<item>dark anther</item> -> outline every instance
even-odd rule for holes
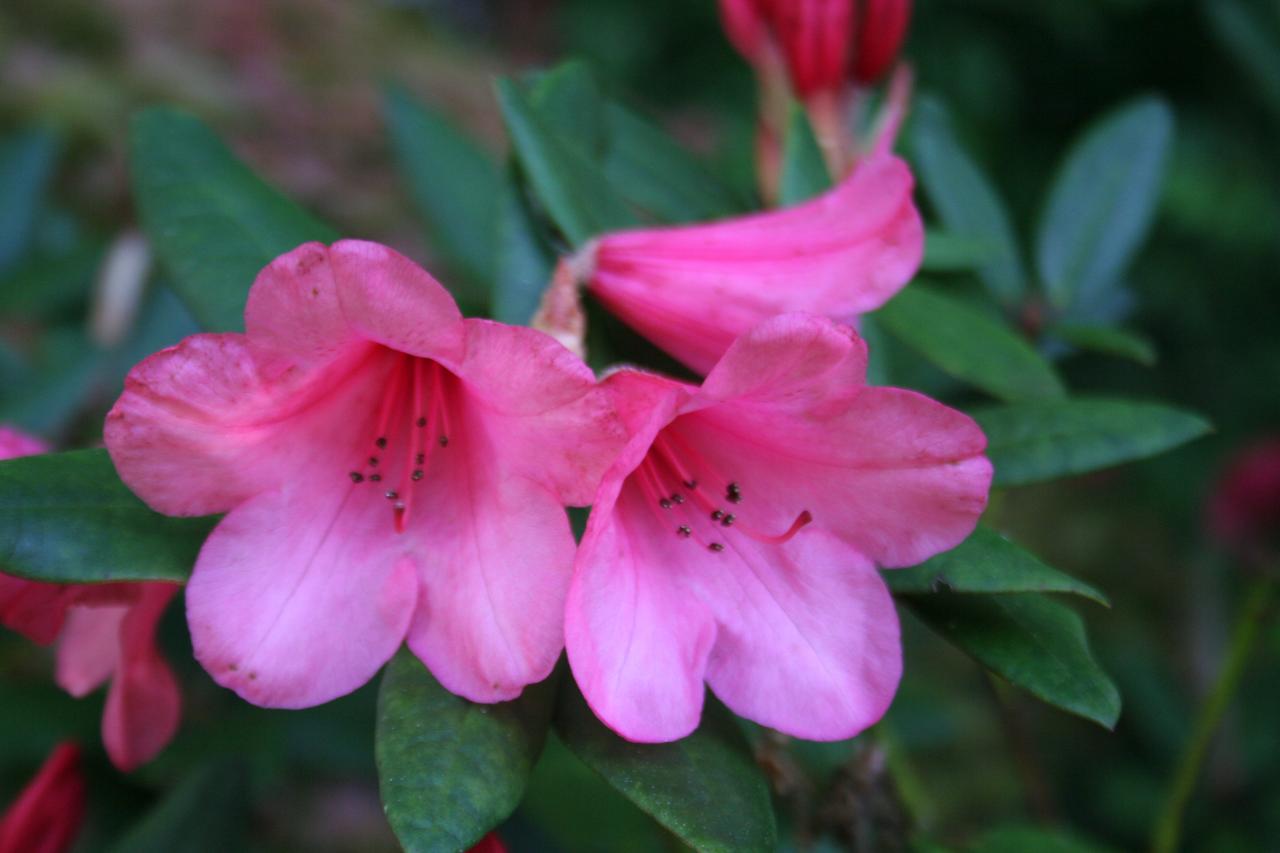
[[[448,436],[441,435],[439,439],[439,443],[441,447],[447,447],[449,442]]]
[[[375,473],[370,476],[370,480],[373,482],[380,482],[382,478],[380,474]]]
[[[356,472],[352,471],[349,475],[353,483],[359,483],[363,481],[364,477],[360,472]]]
[[[725,515],[722,510],[716,509],[711,512],[710,516],[713,521],[718,521],[722,519]]]
[[[380,449],[386,448],[388,441],[386,437],[378,437],[375,441],[375,445]]]
[[[374,456],[369,458],[369,465],[376,467],[379,461],[378,457]]]
[[[681,505],[685,503],[685,499],[683,495],[678,493],[676,493],[671,496],[670,500],[677,505]]]
[[[420,465],[425,463],[425,454],[420,453],[416,455],[415,462]]]
[[[394,490],[389,490],[385,493],[385,497],[389,500],[396,500],[398,497],[398,493]]]
[[[416,422],[416,425],[420,428],[426,427],[427,421],[425,417],[419,417]]]
[[[691,536],[692,532],[691,528],[687,525],[681,525],[677,530],[677,535],[683,538],[687,538]]]
[[[726,497],[729,502],[736,504],[742,502],[742,496],[740,492],[736,491],[731,492],[727,493]]]
[[[672,501],[666,498],[659,499],[659,505],[664,509],[668,509],[672,507]]]
[[[424,475],[424,473],[421,469],[412,471],[411,480],[418,481],[422,479]]]
[[[685,480],[683,483],[685,487],[691,490],[696,489],[698,484],[696,480]]]
[[[712,543],[709,545],[709,549],[714,552],[722,552],[725,546],[720,543]]]
[[[733,514],[727,514],[721,522],[723,526],[727,527],[732,526],[736,519]]]

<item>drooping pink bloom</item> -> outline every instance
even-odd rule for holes
[[[85,811],[86,785],[81,766],[81,752],[74,743],[63,743],[56,747],[37,774],[0,818],[0,853],[63,853],[71,848],[82,825]]]
[[[1219,478],[1208,501],[1208,522],[1211,533],[1226,547],[1244,559],[1262,564],[1275,561],[1280,555],[1280,438],[1272,437],[1246,448],[1231,459]]]
[[[787,312],[807,312],[846,322],[885,303],[911,279],[923,258],[923,224],[912,199],[913,177],[904,162],[884,153],[867,160],[833,190],[796,207],[700,225],[631,230],[607,234],[589,246],[584,257],[573,262],[581,266],[588,290],[606,307],[640,333],[700,374],[710,370],[734,339],[765,320]]]
[[[20,633],[39,644],[57,643],[56,682],[75,697],[82,697],[110,681],[102,723],[103,743],[113,764],[127,772],[149,761],[171,740],[179,725],[181,700],[178,684],[157,648],[155,635],[160,618],[179,586],[169,583],[51,584],[0,574],[0,624]],[[48,450],[42,441],[7,428],[0,428],[0,459],[35,454]]]
[[[228,512],[203,546],[187,589],[187,613],[196,655],[215,680],[256,704],[274,707],[309,707],[348,693],[368,681],[404,641],[448,689],[475,701],[504,701],[549,674],[563,645],[562,610],[575,548],[563,504],[585,504],[618,445],[620,431],[609,400],[585,365],[543,333],[482,320],[463,320],[453,300],[434,278],[405,258],[378,244],[346,240],[329,247],[307,243],[264,268],[251,290],[245,314],[247,334],[199,334],[136,365],[106,423],[106,443],[122,479],[152,507],[173,516]]]
[[[892,600],[875,567],[908,567],[957,544],[971,532],[985,505],[991,474],[983,435],[971,418],[911,391],[865,386],[866,347],[851,329],[809,315],[784,315],[760,326],[736,341],[700,387],[626,369],[606,379],[632,438],[601,484],[577,559],[566,611],[566,643],[573,674],[595,713],[616,732],[633,741],[669,741],[686,735],[698,725],[706,683],[738,715],[796,736],[819,740],[849,738],[881,718],[896,689],[901,669],[898,624]]]

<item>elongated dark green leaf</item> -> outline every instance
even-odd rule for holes
[[[494,218],[498,206],[499,174],[492,157],[444,116],[416,101],[402,87],[392,86],[384,91],[384,111],[396,160],[417,208],[427,224],[427,239],[459,273],[471,280],[466,283],[446,281],[467,313],[482,311],[488,303],[482,284],[491,281],[494,264]]]
[[[1110,603],[1101,592],[1092,586],[1046,565],[1033,555],[994,531],[980,526],[964,543],[913,568],[883,572],[892,591],[901,594],[917,594],[947,591],[958,593],[1000,594],[1021,593],[1061,593],[1082,596],[1108,607]]]
[[[243,765],[233,762],[220,762],[197,768],[161,800],[159,804],[110,849],[115,853],[168,853],[179,850],[185,853],[213,853],[241,849],[248,826],[250,802],[247,773]]]
[[[950,118],[942,103],[932,98],[922,98],[916,108],[912,141],[921,180],[930,200],[948,231],[958,237],[969,239],[983,245],[987,258],[978,270],[980,278],[993,295],[1003,304],[1012,305],[1019,301],[1026,288],[1026,276],[1015,234],[1004,205],[989,180],[963,149],[952,128]]]
[[[790,206],[816,196],[830,187],[832,183],[826,164],[806,112],[800,105],[796,104],[791,109],[784,146],[780,186],[780,201],[783,206]]]
[[[92,283],[104,253],[104,245],[98,241],[86,240],[63,252],[53,253],[33,252],[0,280],[0,313],[21,316],[26,319],[45,318],[80,307],[87,303]]]
[[[999,827],[987,833],[978,841],[966,849],[967,853],[1039,853],[1110,853],[1111,849],[1077,837],[1064,831],[1031,826],[1018,826]]]
[[[607,133],[604,111],[604,101],[597,79],[586,62],[579,60],[569,60],[539,75],[529,91],[529,101],[551,130],[558,134],[563,141],[572,146],[588,159],[598,164],[601,160],[606,146]]]
[[[1114,726],[1120,711],[1120,697],[1116,688],[1091,655],[1082,621],[1072,609],[1037,594],[988,596],[938,593],[903,597],[928,626],[993,672],[1050,704],[1110,728]]]
[[[699,728],[684,740],[665,744],[638,744],[625,741],[599,722],[570,679],[564,679],[556,717],[556,730],[561,739],[582,761],[602,775],[616,789],[697,851],[770,851],[777,843],[776,826],[766,783],[732,715],[710,696]]]
[[[216,518],[168,518],[149,509],[120,481],[105,450],[84,450],[27,457],[0,462],[0,564],[5,572],[37,580],[65,583],[159,580],[186,580],[201,546]]]
[[[999,321],[959,300],[915,284],[905,289],[874,315],[890,333],[914,349],[942,370],[1004,400],[1050,399],[1064,397],[1065,389],[1049,363],[1024,340]]]
[[[138,114],[132,122],[130,153],[134,190],[144,228],[173,279],[175,289],[203,328],[212,331],[241,330],[246,296],[258,272],[276,257],[310,240],[333,242],[337,233],[263,181],[242,163],[206,125],[186,113],[157,107]]]
[[[600,168],[578,149],[563,140],[546,119],[535,110],[528,98],[512,80],[499,80],[497,86],[498,97],[512,144],[525,176],[537,197],[557,226],[574,246],[579,246],[600,233],[634,224],[636,220],[626,204],[609,183]]]
[[[514,701],[491,705],[474,704],[445,690],[413,654],[404,649],[390,662],[381,684],[375,746],[383,806],[392,827],[407,852],[466,850],[512,813],[519,804],[549,728],[554,696],[554,679],[528,688]]]
[[[29,246],[32,234],[58,155],[59,141],[52,131],[41,129],[33,129],[15,134],[0,143],[0,271],[5,270],[17,262]]]
[[[921,272],[954,272],[973,271],[979,269],[988,256],[985,245],[973,239],[935,230],[926,231],[925,252],[921,267]]]
[[[1172,137],[1172,115],[1163,101],[1146,97],[1118,109],[1091,126],[1069,152],[1053,184],[1039,228],[1037,244],[1037,268],[1052,305],[1065,309],[1080,300],[1094,299],[1116,283],[1147,235],[1159,199],[1166,157]]]
[[[1080,349],[1126,358],[1146,366],[1153,366],[1157,359],[1154,345],[1146,338],[1133,332],[1106,326],[1074,325],[1056,325],[1049,329],[1050,334]]]
[[[1200,416],[1165,405],[1118,400],[1074,399],[985,408],[972,413],[988,437],[988,455],[995,467],[995,485],[1010,486],[1036,482],[1077,474],[1155,455],[1207,434],[1212,426]]]
[[[534,215],[512,168],[500,191],[498,215],[497,257],[492,309],[494,318],[507,324],[520,325],[529,323],[538,307],[542,294],[550,279],[555,262],[555,254],[544,228]]]
[[[1213,30],[1223,47],[1225,55],[1233,59],[1251,79],[1261,99],[1272,111],[1275,117],[1280,118],[1280,38],[1274,25],[1269,27],[1265,19],[1259,20],[1258,14],[1239,0],[1206,0],[1203,5]]]
[[[603,165],[606,177],[630,203],[664,223],[678,223],[700,221],[727,216],[742,209],[742,202],[699,161],[666,133],[645,118],[614,102],[606,102],[604,112],[607,134]]]

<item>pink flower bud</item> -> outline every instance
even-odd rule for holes
[[[1249,559],[1275,559],[1280,550],[1280,438],[1271,438],[1255,445],[1234,456],[1219,479],[1209,501],[1208,518],[1211,533],[1227,547]]]
[[[0,818],[0,853],[63,853],[71,847],[83,821],[85,808],[86,786],[81,767],[81,751],[74,743],[64,743],[55,748],[35,777]]]

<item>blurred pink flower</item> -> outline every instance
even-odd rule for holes
[[[37,774],[0,818],[0,853],[63,853],[71,848],[82,825],[85,811],[86,785],[82,770],[80,749],[74,743],[63,743],[55,748]]]
[[[913,178],[905,163],[886,153],[864,161],[849,177],[827,193],[799,206],[706,224],[624,231],[604,235],[576,261],[591,293],[630,326],[699,373],[709,371],[733,340],[766,319],[788,312],[807,312],[846,321],[880,306],[898,292],[914,275],[923,257],[923,225],[912,199]]]
[[[764,323],[734,343],[699,388],[651,374],[624,369],[605,380],[632,438],[601,484],[577,558],[566,614],[566,643],[572,671],[590,705],[605,723],[630,741],[668,741],[685,736],[699,724],[705,682],[736,714],[789,734],[815,740],[847,739],[880,719],[893,697],[902,668],[898,624],[892,600],[875,567],[907,567],[958,544],[971,532],[985,506],[991,475],[983,434],[971,418],[911,391],[865,386],[866,347],[852,330],[813,316],[789,315]]]
[[[1230,460],[1210,496],[1208,514],[1210,530],[1225,546],[1249,560],[1265,561],[1280,558],[1280,438],[1269,438],[1243,450]]]
[[[156,647],[155,635],[158,622],[179,586],[166,583],[51,584],[0,574],[0,623],[42,645],[57,642],[57,683],[74,696],[81,698],[109,680],[110,686],[102,723],[103,744],[114,765],[127,772],[149,761],[171,740],[179,725],[181,698],[175,678]],[[0,459],[47,451],[45,443],[7,428],[0,428]]]
[[[572,569],[574,542],[563,505],[586,503],[621,441],[609,398],[582,362],[541,332],[480,320],[463,320],[452,298],[430,274],[390,249],[372,243],[345,240],[330,247],[307,244],[273,261],[256,279],[245,310],[247,334],[199,334],[136,365],[106,423],[106,442],[123,480],[156,510],[177,516],[227,512],[202,549],[188,587],[186,607],[196,655],[215,680],[257,705],[301,708],[331,700],[365,684],[405,640],[447,689],[478,702],[508,700],[550,673],[563,645],[563,602]]]

